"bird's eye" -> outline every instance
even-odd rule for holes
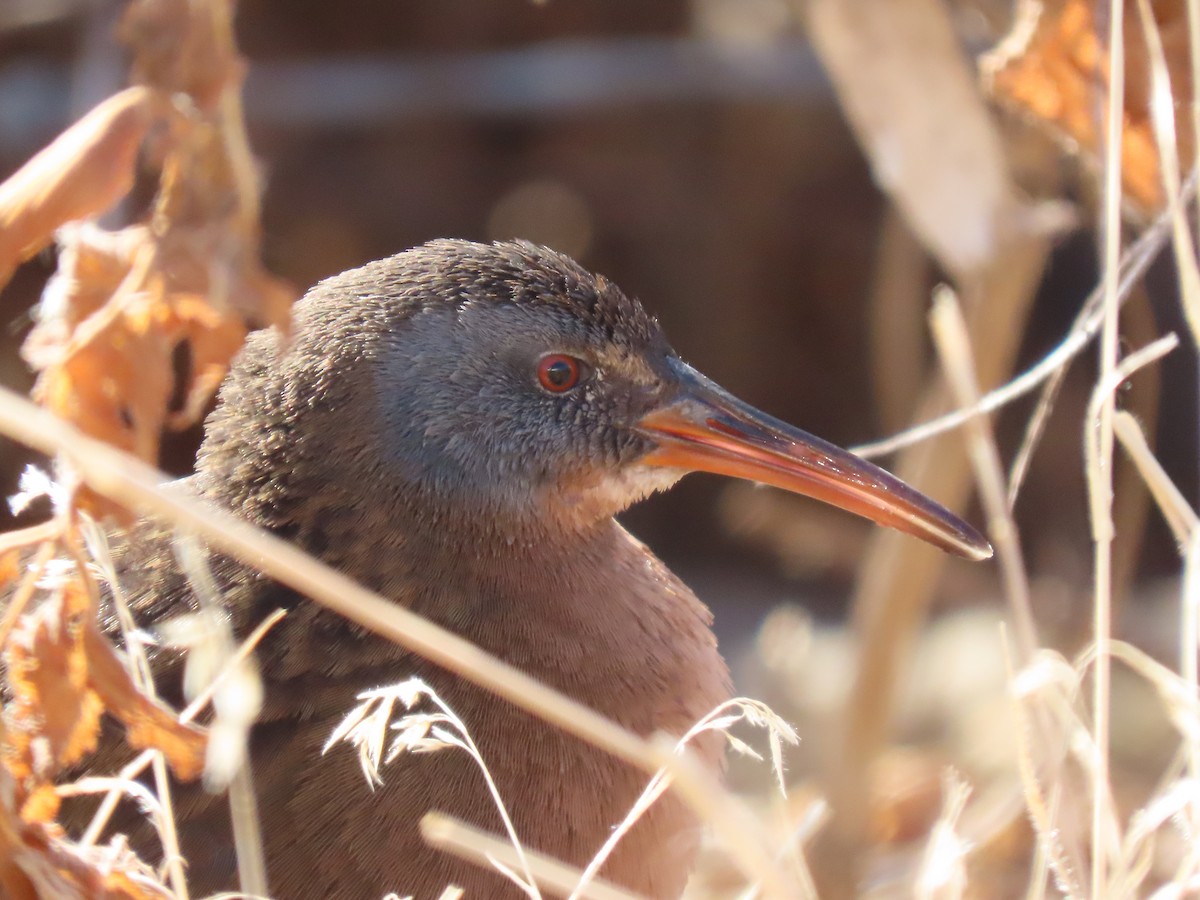
[[[585,364],[575,357],[563,354],[548,354],[540,359],[537,366],[537,376],[539,384],[546,390],[553,393],[563,393],[572,389],[578,384],[585,371]]]

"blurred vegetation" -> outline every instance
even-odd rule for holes
[[[1077,152],[1020,106],[1019,89],[985,101],[976,64],[1010,32],[1019,9],[1000,0],[923,3],[888,15],[922,39],[928,9],[941,10],[964,78],[919,107],[892,109],[897,132],[922,129],[930,148],[925,172],[911,154],[888,169],[868,71],[893,59],[855,60],[851,26],[862,5],[782,0],[611,0],[602,4],[508,0],[369,0],[340,4],[244,0],[237,11],[237,39],[248,66],[244,98],[247,132],[265,184],[258,240],[267,269],[298,286],[435,237],[528,238],[567,252],[637,295],[657,314],[682,355],[749,402],[843,445],[873,439],[933,413],[937,364],[924,318],[935,283],[954,282],[969,308],[984,391],[996,386],[1056,345],[1099,278],[1097,148],[1073,123],[1059,122]],[[874,549],[867,527],[806,503],[698,478],[629,512],[627,521],[716,611],[718,632],[744,692],[759,693],[800,726],[803,743],[791,763],[800,804],[821,786],[838,798],[836,756],[852,691],[870,679],[845,624],[892,639],[868,598],[860,561]],[[985,787],[1012,777],[1017,754],[1004,702],[1005,662],[995,638],[1001,588],[994,572],[948,561],[944,573],[892,576],[918,585],[895,635],[899,661],[880,662],[879,732],[850,771],[871,771],[879,790],[834,808],[867,807],[829,830],[835,841],[869,839],[901,856],[918,852],[942,811],[944,763],[952,762]],[[131,60],[112,34],[124,4],[111,0],[10,0],[0,8],[0,176],[6,177],[82,114],[126,85]],[[1068,372],[1015,508],[1042,642],[1072,655],[1090,640],[1092,554],[1081,440],[1097,362],[1090,352]],[[1117,461],[1116,631],[1172,666],[1175,661],[1177,547],[1130,466]],[[1121,403],[1142,418],[1168,476],[1189,499],[1198,492],[1195,351],[1185,344],[1121,394]],[[1146,713],[1146,683],[1118,680],[1114,791],[1121,809],[1138,808],[1169,747],[1163,716]],[[22,265],[0,298],[0,381],[25,392],[33,379],[18,355],[33,307],[56,260],[50,249]],[[1124,320],[1124,349],[1138,348],[1163,332],[1186,332],[1174,266],[1164,257],[1139,287]],[[1004,881],[996,897],[1023,889],[1031,838],[1012,810],[973,865]],[[995,416],[1001,455],[1012,459],[1035,404],[1025,398]],[[135,219],[153,203],[155,180],[144,170],[130,195],[102,221],[116,226]],[[996,184],[997,234],[980,240],[988,259],[967,258],[988,180]],[[186,474],[200,434],[196,427],[164,437],[163,468]],[[29,452],[0,441],[0,492],[12,495]],[[948,166],[938,149],[957,141],[975,148],[994,141],[996,161]],[[1172,61],[1180,59],[1181,4],[1154,4]],[[1129,236],[1152,218],[1154,197],[1130,185]],[[1127,100],[1135,117],[1147,108],[1148,79],[1134,76]],[[1084,125],[1100,122],[1102,97],[1083,88]],[[931,451],[925,470],[946,474],[956,449]],[[1087,4],[1046,3],[1064,22]],[[882,852],[871,873],[886,882],[892,859]],[[1087,20],[1081,33],[1099,41],[1104,28]],[[1134,55],[1145,70],[1144,38],[1133,38]],[[1137,14],[1131,2],[1125,25],[1135,35]]]

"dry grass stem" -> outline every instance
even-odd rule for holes
[[[43,523],[25,528],[0,534],[0,555],[56,539],[60,532],[60,527],[58,522],[52,519]]]
[[[519,864],[511,845],[507,842],[447,815],[431,811],[424,816],[420,824],[422,836],[430,845],[477,865],[491,867],[496,861],[511,867]],[[579,882],[582,873],[576,869],[532,851],[526,851],[526,860],[540,888],[550,895],[562,898],[567,897]],[[593,879],[580,896],[585,900],[645,900],[639,895],[599,879]]]
[[[132,676],[139,689],[154,700],[157,696],[150,664],[145,652],[145,645],[137,628],[115,570],[106,535],[89,516],[81,514],[79,518],[79,529],[90,556],[92,571],[108,584],[125,646],[132,664]],[[170,887],[180,900],[186,900],[189,896],[175,821],[171,790],[166,761],[161,752],[151,751],[156,794],[164,814],[156,820]],[[86,578],[83,561],[76,552],[82,575]],[[68,539],[67,546],[72,547],[72,542]],[[85,582],[91,584],[90,577]]]
[[[360,762],[369,785],[382,784],[381,768],[401,754],[433,752],[454,748],[467,752],[483,774],[494,804],[502,819],[513,853],[525,878],[516,877],[511,868],[496,865],[530,896],[537,897],[537,882],[503,800],[483,758],[465,725],[427,684],[415,678],[394,686],[360,693],[361,704],[349,712],[327,741],[325,751],[340,742],[347,742],[359,750]],[[760,702],[738,697],[720,705],[704,717],[673,745],[673,756],[683,755],[688,745],[703,733],[720,732],[734,751],[761,759],[757,752],[729,732],[741,722],[767,730],[772,764],[781,792],[784,788],[782,761],[782,742],[795,743],[799,740],[793,729]],[[631,809],[585,868],[568,899],[581,900],[618,843],[670,786],[671,774],[665,766],[657,772]],[[436,706],[436,713],[414,711],[415,705],[427,700]],[[811,879],[802,863],[804,879],[811,887]],[[399,706],[407,713],[393,718]],[[718,834],[728,840],[728,832],[719,828]],[[389,743],[388,732],[397,732]]]
[[[199,695],[180,713],[179,720],[184,723],[191,722],[205,708],[224,681],[252,652],[268,631],[286,615],[284,610],[276,609],[260,623],[239,647],[237,653],[229,659],[227,665]],[[120,798],[120,792],[112,791],[101,803],[80,840],[81,844],[88,845],[97,842]],[[127,780],[136,778],[153,760],[156,751],[146,750],[120,770],[118,778]]]
[[[164,810],[157,796],[143,784],[134,778],[128,778],[119,775],[110,777],[106,776],[88,776],[69,783],[56,786],[55,793],[61,797],[81,796],[106,792],[127,796],[136,800],[143,812],[150,816],[152,822],[160,835],[169,827],[165,821]]]
[[[776,860],[781,864],[794,854],[802,854],[804,847],[828,821],[830,814],[829,806],[824,799],[818,799],[808,805],[803,815],[776,853]],[[806,896],[817,897],[817,889],[804,856],[799,855],[797,861],[797,869],[802,889],[806,892]],[[754,883],[738,896],[736,900],[757,900],[762,890],[762,883]]]
[[[1186,551],[1181,602],[1180,666],[1183,679],[1190,696],[1194,701],[1200,698],[1200,529],[1193,529]],[[1186,744],[1189,776],[1194,780],[1200,780],[1200,735],[1195,735]],[[1192,823],[1194,833],[1200,836],[1200,817]]]
[[[761,760],[761,755],[732,734],[729,729],[742,722],[765,729],[768,734],[772,766],[781,794],[786,795],[782,756],[783,741],[796,745],[799,739],[794,730],[763,703],[747,698],[734,698],[720,705],[705,716],[684,734],[675,745],[675,753],[682,753],[692,741],[704,733],[719,732],[735,752]],[[589,863],[568,900],[580,900],[587,885],[597,874],[618,844],[642,816],[669,789],[670,777],[665,767],[654,775],[629,812]],[[800,856],[801,881],[807,885],[805,896],[815,896],[810,873]]]
[[[1109,648],[1112,624],[1112,589],[1113,421],[1115,400],[1112,390],[1097,390],[1090,406],[1084,436],[1087,484],[1094,551],[1093,636],[1097,654],[1093,683],[1094,766],[1090,889],[1094,896],[1104,896],[1107,888],[1107,862],[1113,847],[1106,826],[1113,816],[1109,779],[1109,755],[1111,696]],[[1122,177],[1122,134],[1125,92],[1124,0],[1110,0],[1104,147],[1102,279],[1104,294],[1099,376],[1100,388],[1111,381],[1118,363]]]
[[[1003,468],[994,435],[988,421],[981,415],[966,422],[966,440],[981,498],[988,520],[988,534],[995,547],[1009,605],[1016,631],[1019,664],[1023,666],[1030,662],[1039,644],[1031,606],[1028,579],[1018,533],[1008,500]],[[949,383],[958,403],[965,408],[975,405],[979,395],[967,326],[955,295],[950,288],[943,286],[935,292],[930,319],[935,343]]]
[[[243,760],[242,764],[236,769],[228,786],[230,812],[239,886],[245,894],[268,895],[268,883],[263,839],[252,773],[247,761]]]
[[[1160,31],[1148,0],[1136,0],[1148,50],[1151,95],[1150,110],[1168,212],[1172,225],[1172,235],[1182,309],[1196,345],[1200,347],[1200,269],[1197,265],[1196,248],[1180,196],[1181,182],[1176,123],[1176,107]],[[1188,110],[1181,106],[1181,111],[1187,114]]]
[[[1168,476],[1154,455],[1136,418],[1131,413],[1120,411],[1114,418],[1114,429],[1117,437],[1135,465],[1149,489],[1183,554],[1191,543],[1200,521],[1183,494]]]
[[[996,411],[1036,390],[1081,354],[1100,331],[1103,321],[1104,285],[1099,285],[1089,296],[1062,341],[1039,361],[1023,373],[984,395],[973,407],[951,411],[887,438],[850,447],[853,453],[871,459],[886,456],[958,428],[974,417]],[[1130,246],[1122,258],[1119,291],[1121,303],[1125,301],[1163,247],[1170,233],[1171,221],[1169,214],[1164,213]],[[1198,180],[1193,172],[1181,193],[1181,202],[1187,203],[1195,194]]]
[[[1200,742],[1200,699],[1196,695],[1193,685],[1188,684],[1185,678],[1157,661],[1143,650],[1125,641],[1114,640],[1111,645],[1111,656],[1122,662],[1153,686],[1162,703],[1168,719],[1186,742]]]
[[[966,858],[971,846],[957,833],[957,826],[971,792],[970,786],[954,771],[950,770],[943,777],[943,807],[929,837],[916,883],[915,896],[921,900],[955,900],[964,896],[967,885]]]
[[[779,853],[771,851],[772,843],[764,827],[747,806],[721,787],[720,782],[700,766],[686,747],[679,751],[673,739],[663,735],[657,735],[651,742],[673,789],[698,813],[702,821],[712,824],[717,836],[729,850],[744,875],[753,882],[759,882],[764,895],[782,900],[811,896],[811,877],[803,864],[793,866],[793,871],[787,872],[781,864]]]
[[[226,672],[225,677],[212,694],[213,720],[208,726],[209,736],[204,775],[206,788],[215,792],[229,784],[248,758],[249,733],[260,712],[263,700],[263,686],[252,657],[244,656],[231,668],[228,661],[235,656],[237,643],[215,580],[212,575],[204,552],[195,540],[185,534],[176,536],[174,548],[178,563],[198,601],[198,612],[179,616],[158,625],[166,644],[187,650],[183,680],[184,697],[190,701],[213,683],[217,673]]]
[[[540,892],[530,869],[527,857],[503,798],[481,753],[472,738],[466,725],[429,685],[417,677],[393,686],[369,690],[358,694],[360,704],[349,712],[329,737],[322,752],[326,753],[336,744],[344,742],[357,748],[364,773],[370,786],[382,784],[381,768],[403,754],[418,754],[458,749],[469,755],[483,776],[494,806],[500,816],[521,873],[498,861],[494,861],[496,868],[513,882],[532,900],[540,900]],[[426,701],[437,709],[434,713],[414,711],[414,707]],[[407,713],[393,721],[393,713],[399,703]],[[389,743],[386,738],[389,731],[397,732]]]
[[[1019,494],[1029,470],[1036,449],[1049,423],[1051,414],[1070,367],[1065,364],[1050,375],[1039,394],[1037,405],[1027,421],[1021,442],[1009,468],[1006,504],[1010,510],[1015,508]]]
[[[1082,898],[1086,896],[1079,879],[1079,872],[1070,849],[1064,843],[1064,835],[1057,825],[1061,809],[1061,800],[1058,775],[1067,753],[1067,735],[1078,728],[1077,720],[1071,712],[1072,697],[1078,687],[1074,672],[1065,660],[1050,651],[1039,651],[1038,657],[1019,674],[1013,675],[1010,658],[1010,690],[1018,720],[1017,737],[1017,762],[1027,811],[1037,839],[1037,847],[1045,865],[1053,875],[1058,890],[1068,898]],[[1045,781],[1050,787],[1048,797],[1034,757],[1032,742],[1037,718],[1045,714],[1063,737],[1055,746],[1060,747],[1057,759],[1042,762],[1046,769]],[[1040,882],[1035,879],[1031,886],[1039,886]]]

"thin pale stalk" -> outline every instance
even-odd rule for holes
[[[1114,427],[1116,435],[1148,487],[1182,552],[1186,552],[1200,524],[1200,520],[1176,485],[1169,477],[1151,450],[1136,418],[1131,413],[1120,411],[1114,418]]]
[[[969,785],[955,772],[949,771],[943,779],[943,805],[941,813],[928,838],[917,878],[914,892],[918,900],[948,900],[962,897],[966,886],[965,858],[970,845],[958,836],[957,829],[971,792]]]
[[[912,427],[888,438],[851,447],[851,451],[866,458],[879,458],[960,427],[972,417],[995,411],[1035,390],[1080,354],[1100,331],[1104,320],[1104,285],[1100,284],[1092,291],[1062,341],[1040,361],[1015,378],[985,395],[974,408],[955,410]],[[1171,221],[1168,213],[1163,213],[1129,248],[1122,259],[1119,297],[1122,304],[1129,296],[1133,287],[1143,276],[1162,248],[1170,233]],[[1187,202],[1196,194],[1197,178],[1194,172],[1184,187],[1181,202]]]
[[[467,751],[475,760],[484,778],[495,807],[500,816],[511,846],[524,877],[524,883],[518,882],[519,886],[526,889],[532,900],[541,900],[541,895],[531,869],[527,854],[519,838],[515,827],[499,789],[478,748],[465,724],[449,706],[433,690],[426,690],[427,695],[455,725],[463,740]]]
[[[1058,888],[1070,900],[1082,898],[1084,894],[1070,856],[1062,842],[1062,834],[1055,824],[1059,819],[1059,782],[1057,778],[1048,779],[1051,786],[1049,799],[1045,796],[1037,766],[1032,755],[1031,734],[1034,728],[1026,712],[1027,700],[1015,690],[1017,676],[1006,631],[1002,627],[1001,636],[1009,690],[1018,724],[1016,729],[1017,769],[1028,815],[1037,839],[1036,844],[1046,866],[1053,874]]]
[[[1094,640],[1091,650],[1093,654],[1093,757],[1090,763],[1090,774],[1093,779],[1092,855],[1120,846],[1120,836],[1109,787],[1107,742],[1109,732],[1108,703],[1111,687],[1111,554],[1112,532],[1111,509],[1111,444],[1106,463],[1103,453],[1104,428],[1098,426],[1095,431],[1084,435],[1089,479],[1089,502],[1092,513],[1093,539],[1096,546]],[[1178,345],[1177,337],[1170,334],[1129,355],[1103,373],[1091,396],[1085,421],[1090,424],[1105,423],[1104,410],[1108,409],[1108,437],[1113,439],[1112,422],[1116,389],[1139,368],[1157,360]],[[1092,878],[1100,877],[1102,885],[1106,887],[1106,858],[1098,863],[1093,857]],[[1105,891],[1098,891],[1093,883],[1093,895],[1102,896]]]
[[[90,519],[82,518],[79,526],[92,559],[102,572],[109,586],[113,607],[116,612],[126,650],[132,662],[132,677],[139,690],[152,699],[158,699],[151,669],[142,642],[133,638],[136,625],[115,571],[105,536]],[[169,883],[179,900],[187,900],[189,894],[175,822],[171,789],[166,763],[161,753],[153,751],[152,764],[156,792],[162,811],[160,835]],[[80,577],[86,580],[90,589],[94,590],[73,529],[68,529],[66,545],[76,561]]]
[[[1044,842],[1039,840],[1034,843],[1034,854],[1031,866],[1029,883],[1024,900],[1044,900],[1049,874],[1049,865]]]
[[[184,723],[190,722],[204,709],[226,677],[240,666],[266,634],[286,613],[281,609],[276,609],[260,623],[242,643],[234,655],[227,661],[214,679],[179,715],[179,720]],[[103,799],[79,843],[86,845],[95,844],[120,799],[121,793],[113,790]],[[159,754],[153,750],[146,750],[121,769],[118,777],[122,779],[135,779]]]
[[[4,617],[0,624],[0,645],[6,644],[9,634],[24,611],[36,588],[46,565],[54,554],[57,546],[57,540],[46,540],[39,549],[27,572],[8,603],[4,613]]]
[[[229,785],[229,799],[232,828],[240,889],[245,893],[257,895],[268,895],[268,887],[263,839],[252,774],[247,758],[238,769]]]
[[[1151,84],[1150,117],[1156,142],[1167,210],[1172,224],[1172,235],[1182,307],[1196,346],[1200,346],[1200,270],[1197,265],[1196,250],[1180,195],[1181,178],[1178,151],[1174,96],[1160,32],[1148,0],[1138,0],[1139,15],[1148,51]]]
[[[828,805],[821,800],[812,804],[780,848],[777,858],[782,862],[786,854],[797,852],[802,854],[804,845],[809,841],[829,818],[830,812]],[[804,857],[800,856],[799,874],[800,878],[800,886],[806,896],[817,897],[817,889]],[[761,892],[761,883],[753,883],[735,900],[757,900]]]
[[[768,849],[771,843],[763,828],[750,809],[720,787],[718,780],[702,769],[690,751],[677,752],[673,742],[665,735],[656,735],[650,742],[677,795],[685,800],[703,821],[725,824],[720,834],[723,840],[736,842],[727,844],[729,851],[739,860],[743,873],[755,872],[749,877],[761,880],[766,896],[791,899],[802,895],[796,879],[786,877]]]
[[[492,868],[496,862],[511,868],[519,863],[513,846],[508,842],[442,813],[430,812],[423,817],[420,824],[421,833],[426,842],[436,849],[443,850],[481,867]],[[583,873],[567,864],[532,851],[526,851],[526,862],[539,888],[557,897],[567,897],[578,884]],[[599,879],[592,879],[580,895],[581,900],[646,900],[640,895]]]
[[[1027,423],[1021,443],[1010,467],[1008,481],[1007,505],[1010,509],[1014,509],[1037,446],[1049,421],[1050,415],[1066,377],[1069,368],[1065,365],[1052,374],[1046,382],[1034,411]]]
[[[0,534],[0,555],[29,546],[58,538],[61,531],[61,523],[56,519],[52,519],[43,523],[25,528]]]
[[[1193,528],[1187,547],[1181,603],[1180,667],[1182,677],[1193,698],[1200,702],[1200,529]],[[1186,740],[1188,775],[1193,779],[1200,779],[1200,741],[1193,736]],[[1200,834],[1200,818],[1193,809],[1192,823],[1193,835]]]
[[[581,876],[580,882],[568,900],[579,900],[586,885],[600,870],[618,844],[644,814],[669,789],[670,781],[667,771],[664,767],[654,775],[626,815],[590,861]],[[714,729],[713,723],[735,709],[741,709],[742,713],[738,717],[739,722],[745,719],[745,699],[739,697],[724,702],[705,715],[682,736],[675,745],[675,753],[681,752],[698,736]],[[804,896],[816,897],[815,886],[803,856],[798,856],[797,861],[798,876]],[[776,856],[776,863],[782,863],[791,844],[790,840]],[[723,731],[728,725],[717,729]]]
[[[93,562],[100,568],[108,585],[127,653],[132,662],[131,675],[139,690],[152,699],[158,698],[150,666],[142,642],[133,638],[136,625],[113,566],[106,539],[92,521],[81,517],[77,527],[68,527],[64,543],[89,591],[93,594],[97,591],[86,566],[86,560],[78,543],[81,531]],[[156,794],[162,809],[159,831],[169,883],[179,900],[187,900],[189,895],[175,821],[170,783],[166,763],[161,753],[153,751],[152,764]]]
[[[1101,395],[1097,417],[1086,420],[1085,445],[1092,449],[1088,455],[1087,475],[1094,550],[1094,603],[1093,630],[1097,653],[1093,684],[1093,720],[1095,752],[1092,806],[1091,892],[1094,897],[1106,895],[1108,848],[1105,828],[1111,814],[1108,786],[1111,686],[1111,666],[1109,656],[1112,608],[1111,580],[1113,529],[1112,465],[1114,437],[1112,427],[1116,398],[1107,390]],[[1119,331],[1119,280],[1122,184],[1121,175],[1125,80],[1124,26],[1124,0],[1109,0],[1108,87],[1105,128],[1103,211],[1103,257],[1104,313],[1100,349],[1100,382],[1108,382],[1117,366]]]
[[[981,497],[988,519],[988,532],[1000,564],[1005,592],[1016,629],[1018,664],[1022,669],[1032,661],[1038,642],[1031,606],[1028,580],[1018,534],[1007,498],[1003,467],[991,428],[983,416],[977,416],[966,424],[966,438]],[[931,323],[936,346],[950,385],[958,403],[965,407],[974,405],[979,395],[967,327],[953,290],[943,286],[934,295]]]

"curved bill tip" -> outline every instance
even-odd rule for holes
[[[658,445],[644,460],[649,464],[725,475],[764,483],[817,499],[914,536],[958,556],[977,561],[992,557],[992,547],[980,532],[948,510],[874,464],[767,415],[742,402],[683,363],[671,361],[684,390],[664,407],[652,410],[641,419],[638,427]]]

